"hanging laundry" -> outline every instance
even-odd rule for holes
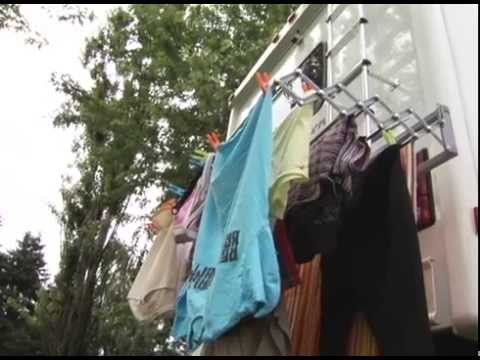
[[[199,179],[195,188],[195,192],[196,196],[193,201],[190,212],[187,219],[186,226],[186,234],[190,239],[195,240],[197,237],[200,224],[201,217],[204,207],[210,183],[211,176],[215,154],[210,153],[207,158],[200,178]]]
[[[321,350],[320,346],[322,334],[322,284],[322,275],[321,256],[316,256],[313,261],[300,265],[299,270],[301,278],[301,283],[298,287],[287,290],[284,296],[290,324],[290,331],[292,335],[292,350],[290,355],[295,356],[318,356]],[[380,355],[378,342],[371,330],[367,320],[361,313],[357,313],[354,318],[348,337],[346,348],[346,354],[350,356],[369,356]]]
[[[341,119],[336,119],[334,125],[317,139],[313,140],[310,146],[309,171],[309,181],[297,184],[293,186],[289,193],[288,202],[288,209],[300,203],[311,201],[319,198],[321,190],[335,182],[340,183],[343,185],[348,184],[347,180],[350,171],[361,171],[364,167],[368,159],[370,151],[368,145],[363,138],[356,138],[357,129],[354,116],[345,119],[340,115]]]
[[[274,227],[275,241],[282,280],[283,287],[288,288],[298,285],[299,280],[295,260],[293,255],[293,251],[287,238],[286,230],[283,222],[275,221],[275,219],[283,219],[287,203],[289,190],[292,184],[308,180],[309,141],[311,130],[311,123],[313,115],[313,103],[294,109],[274,132],[273,143],[272,184],[270,191],[270,198],[272,223]]]
[[[176,253],[178,274],[177,289],[177,295],[183,286],[186,280],[190,273],[190,267],[189,269],[190,261],[190,253],[192,252],[193,244],[192,242],[187,242],[183,243],[176,243]]]
[[[165,216],[161,214],[163,210],[168,210],[173,211],[173,209],[175,209],[177,202],[178,201],[174,198],[173,198],[166,201],[162,204],[158,210],[158,213],[154,216],[152,218],[151,222],[148,226],[149,229],[155,234],[157,234],[161,229],[165,227]]]
[[[180,275],[184,270],[181,269],[182,264],[177,261],[176,245],[173,238],[173,217],[170,205],[165,205],[154,218],[156,226],[159,230],[154,242],[137,275],[128,294],[127,298],[131,309],[135,317],[141,321],[151,321],[159,317],[166,318],[171,318],[175,310],[175,301],[180,279]]]
[[[290,331],[292,335],[292,350],[290,355],[311,356],[319,355],[320,349],[321,311],[321,279],[320,275],[321,267],[321,256],[317,256],[310,262],[299,265],[299,274],[301,281],[299,286],[287,290],[284,295],[290,324]]]
[[[201,176],[198,181],[195,189],[196,195],[195,199],[193,201],[190,213],[187,219],[185,234],[191,239],[192,243],[187,262],[187,274],[191,274],[194,253],[203,210],[209,187],[215,154],[210,152],[207,157]]]
[[[292,245],[297,263],[301,264],[312,260],[316,254],[330,252],[334,247],[337,233],[342,225],[340,216],[341,204],[351,193],[351,175],[361,171],[366,165],[370,152],[369,146],[364,139],[356,136],[355,116],[345,119],[339,119],[335,125],[311,144],[309,165],[310,178],[307,182],[295,184],[289,193],[288,206],[285,220],[288,237]],[[318,234],[323,234],[320,238]]]
[[[236,326],[218,339],[211,343],[205,344],[204,348],[202,352],[202,356],[288,356],[291,351],[291,344],[289,326],[285,305],[282,301],[274,312],[260,319],[253,318],[249,318],[242,321]]]
[[[210,184],[197,240],[191,273],[178,298],[175,321],[172,333],[176,339],[186,339],[191,351],[204,342],[210,342],[218,338],[237,324],[244,318],[251,315],[257,318],[265,316],[272,312],[279,302],[281,288],[279,271],[269,219],[270,210],[269,201],[269,187],[271,179],[272,155],[272,95],[269,89],[260,99],[249,115],[243,126],[226,142],[219,145],[212,171],[212,180]]]
[[[334,252],[323,256],[323,319],[321,354],[336,355],[346,354],[348,335],[355,313],[362,311],[365,315],[378,342],[381,353],[385,355],[433,355],[433,348],[426,303],[421,258],[417,233],[411,202],[404,174],[400,161],[400,147],[395,145],[388,148],[374,159],[365,172],[354,177],[353,188],[353,198],[345,204],[343,225],[338,234],[338,243]]]
[[[286,289],[297,286],[300,282],[298,267],[294,257],[293,250],[289,241],[285,224],[283,220],[278,219],[275,224],[275,231],[274,229],[275,240],[278,256],[283,289]]]
[[[271,201],[272,217],[283,219],[284,213],[287,206],[288,194],[290,187],[293,182],[300,182],[308,180],[309,142],[311,131],[311,125],[313,114],[313,103],[311,103],[294,109],[276,130],[274,134],[272,175],[273,183],[271,189]]]
[[[341,204],[346,196],[341,187],[337,184],[332,184],[332,188],[324,189],[319,198],[296,206],[289,210],[285,219],[285,223],[287,231],[287,236],[292,246],[296,262],[300,264],[311,261],[315,255],[329,253],[335,249],[337,234],[342,225],[341,212]]]
[[[173,230],[175,242],[179,243],[183,243],[187,242],[192,241],[193,237],[187,231],[188,218],[189,218],[194,203],[195,203],[199,193],[195,190],[193,190],[183,204],[179,209],[175,217]]]
[[[322,312],[324,311],[318,302],[314,305],[312,305],[314,301],[321,299],[321,283],[322,273],[320,263],[320,258],[316,256],[315,260],[301,265],[299,270],[301,279],[301,284],[296,288],[288,290],[285,294],[287,308],[289,311],[289,318],[291,326],[293,348],[292,349],[292,355],[320,355],[320,345],[322,334]],[[361,356],[370,355],[370,356],[381,355],[379,343],[372,330],[369,322],[363,313],[357,312],[352,317],[353,320],[346,338],[345,355]],[[402,168],[406,173],[410,192],[411,186],[413,164],[412,159],[413,145],[409,144],[401,148],[400,153]],[[309,335],[305,337],[302,328],[306,327]],[[308,317],[305,317],[305,307],[308,307]],[[311,318],[316,319],[311,323],[306,325]],[[318,236],[323,236],[323,232],[315,234]],[[317,315],[315,309],[322,310]],[[315,212],[314,208],[305,211]],[[311,271],[316,271],[313,276]],[[312,292],[311,289],[318,289]],[[333,244],[330,248],[334,248]]]
[[[380,352],[378,341],[374,335],[369,324],[369,323],[364,314],[359,312],[355,314],[352,324],[350,332],[347,343],[346,352],[347,356],[377,356],[382,355]]]
[[[408,189],[411,195],[413,194],[412,182],[413,174],[413,162],[414,152],[413,145],[411,144],[407,144],[400,149],[400,156],[402,168],[404,170],[407,182]]]
[[[414,143],[409,143],[401,148],[400,152],[401,156],[401,161],[402,167],[406,175],[406,178],[410,195],[411,195],[412,205],[413,210],[415,215],[415,219],[418,219],[417,198],[417,163],[416,159],[417,155],[415,151],[415,147]]]
[[[200,171],[196,173],[195,177],[191,182],[183,197],[178,202],[176,207],[177,213],[175,217],[174,234],[176,243],[181,243],[193,241],[196,238],[198,230],[197,223],[192,224],[192,218],[199,221],[200,216],[203,205],[206,189],[208,188],[208,184],[204,185],[202,180],[205,176],[205,168],[211,168],[210,162],[206,167],[204,162],[204,165]]]

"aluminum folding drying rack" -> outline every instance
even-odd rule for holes
[[[413,109],[407,109],[398,113],[393,111],[379,96],[373,96],[363,101],[354,96],[347,88],[348,84],[352,82],[361,72],[364,64],[360,63],[344,80],[322,90],[318,85],[299,69],[278,79],[273,79],[273,90],[275,98],[282,92],[299,106],[307,104],[320,99],[329,104],[340,116],[336,116],[333,121],[329,122],[316,137],[320,136],[337,122],[347,118],[352,115],[363,113],[375,124],[376,129],[367,136],[367,140],[371,143],[382,139],[385,131],[392,131],[399,126],[403,127],[403,131],[394,136],[396,143],[402,145],[415,141],[424,135],[429,135],[434,137],[442,147],[443,151],[420,165],[418,172],[429,171],[439,166],[457,155],[457,149],[448,107],[440,104],[435,111],[423,118],[418,115]],[[300,78],[304,83],[311,84],[314,92],[308,95],[299,95],[291,87],[291,83]],[[355,104],[348,108],[335,102],[335,97],[342,92]],[[374,105],[382,107],[389,116],[385,119],[380,119],[371,108]],[[390,145],[388,143],[374,151],[378,154]],[[412,125],[408,125],[406,121],[413,118],[416,122]],[[434,127],[440,127],[440,136],[435,133]]]
[[[358,4],[358,18],[344,35],[334,43],[333,41],[334,23],[351,4],[328,4],[328,15],[326,20],[328,33],[327,46],[327,51],[325,55],[327,74],[327,87],[321,88],[300,69],[273,81],[273,91],[275,97],[281,92],[300,106],[320,99],[328,104],[327,113],[327,124],[316,137],[319,136],[340,120],[354,114],[364,113],[366,118],[367,138],[370,144],[383,139],[386,132],[393,135],[393,130],[401,125],[403,131],[394,137],[395,142],[402,145],[415,141],[422,135],[426,134],[434,137],[442,148],[441,152],[421,164],[417,170],[419,172],[429,171],[439,166],[457,155],[457,149],[449,109],[445,105],[440,105],[431,113],[422,119],[413,109],[407,109],[398,113],[393,111],[379,96],[368,96],[368,77],[372,77],[389,85],[394,90],[399,87],[399,83],[386,79],[370,70],[371,62],[367,57],[366,25],[368,21],[364,13],[363,4]],[[360,42],[360,62],[339,82],[333,82],[332,61],[358,34]],[[292,89],[291,85],[299,77],[303,82],[313,85],[314,94],[303,96],[299,95]],[[362,93],[363,100],[356,98],[347,87],[359,76],[361,77]],[[348,108],[337,103],[334,98],[341,92],[355,103],[352,107]],[[382,119],[371,109],[373,105],[382,107],[387,112],[387,119]],[[377,148],[374,153],[382,152],[389,144]],[[440,127],[440,137],[434,131],[434,127]],[[333,116],[333,110],[344,116]],[[372,123],[374,130],[370,132]],[[406,122],[410,120],[410,126]]]

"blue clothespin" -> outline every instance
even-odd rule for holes
[[[167,190],[179,196],[180,197],[182,197],[185,192],[185,189],[182,188],[172,184],[167,184]]]
[[[191,155],[190,158],[193,159],[200,161],[205,161],[206,159],[207,158],[196,155]]]
[[[205,162],[204,160],[200,160],[192,157],[189,162],[190,165],[194,167],[199,167],[199,168],[203,167]]]

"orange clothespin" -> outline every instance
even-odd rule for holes
[[[271,78],[270,74],[269,74],[266,72],[257,72],[256,75],[256,79],[259,86],[262,90],[264,92],[266,92],[270,86]]]
[[[207,134],[207,137],[210,144],[216,152],[221,142],[216,132],[211,132]]]
[[[310,92],[308,91],[314,90],[314,87],[312,83],[311,82],[307,82],[305,81],[303,82],[302,83],[302,88],[304,92]]]
[[[170,210],[174,208],[176,204],[176,199],[174,198],[170,198],[172,199],[167,200],[163,203],[161,205],[159,209],[161,211],[166,210]]]
[[[156,224],[150,223],[146,225],[146,227],[147,231],[151,234],[155,234],[156,233],[160,230],[159,228],[154,225]]]
[[[163,212],[164,211],[171,211],[174,209],[177,200],[175,198],[171,198],[162,203],[158,210],[158,211],[151,219],[150,223],[146,224],[146,226],[147,230],[154,234],[161,230],[161,221],[159,224],[158,217],[159,213]]]

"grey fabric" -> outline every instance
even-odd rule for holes
[[[208,356],[288,356],[291,350],[291,346],[288,317],[284,303],[282,301],[275,311],[266,317],[259,319],[251,318],[243,321],[230,331],[212,343],[204,344],[201,355]]]

